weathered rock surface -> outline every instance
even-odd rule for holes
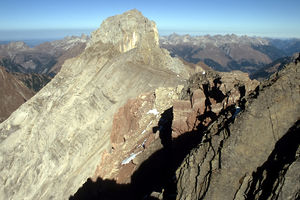
[[[29,99],[34,95],[34,92],[27,88],[23,82],[21,81],[14,75],[6,71],[5,67],[0,67],[0,119],[0,123],[2,122],[9,117],[10,114],[14,111],[21,105]]]
[[[300,140],[299,136],[300,90],[300,67],[299,63],[295,62],[288,65],[281,71],[273,75],[270,80],[263,83],[260,87],[245,104],[245,110],[233,118],[230,112],[220,116],[209,128],[205,133],[201,144],[190,153],[176,172],[177,179],[177,199],[276,199],[295,199],[299,198],[299,172],[296,172],[299,166],[299,148]]]
[[[74,196],[74,199],[101,199],[106,197],[111,193],[101,188],[106,186],[101,180],[115,182],[111,187],[116,190],[119,187],[126,187],[127,194],[123,191],[119,196],[115,197],[110,196],[110,199],[117,199],[128,194],[127,198],[138,199],[148,195],[164,196],[164,198],[168,198],[173,195],[168,182],[176,168],[175,166],[179,165],[190,148],[197,144],[200,134],[192,133],[198,130],[201,125],[203,129],[216,119],[220,112],[231,107],[235,110],[234,106],[247,94],[255,89],[258,84],[258,81],[251,81],[247,74],[241,72],[225,73],[220,73],[212,71],[204,71],[194,75],[188,81],[186,86],[180,85],[176,88],[158,88],[152,93],[143,94],[136,98],[130,100],[115,113],[110,138],[112,146],[111,150],[104,153],[93,178],[95,188],[91,189],[88,181],[82,186]],[[205,118],[206,122],[202,122]]]
[[[5,121],[0,126],[0,195],[1,199],[66,199],[82,185],[88,177],[91,177],[100,161],[103,151],[110,148],[110,137],[113,115],[127,100],[140,94],[149,92],[160,86],[178,85],[188,74],[183,63],[170,57],[167,51],[159,48],[156,36],[157,30],[154,23],[145,18],[135,9],[119,16],[110,18],[103,22],[103,27],[108,27],[111,32],[107,32],[107,40],[100,34],[99,39],[97,33],[103,33],[102,29],[92,35],[92,41],[82,54],[75,58],[66,61],[58,75],[37,94],[24,104]],[[139,22],[143,20],[143,27]]]
[[[245,97],[258,86],[259,82],[255,80],[250,80],[247,74],[239,71],[235,71],[230,73],[219,73],[209,70],[194,74],[189,80],[188,84],[184,89],[181,95],[182,99],[174,102],[173,107],[174,118],[172,126],[173,132],[173,137],[176,137],[182,134],[199,129],[199,126],[206,126],[217,118],[220,112],[224,111],[231,106],[236,107],[242,106]]]
[[[162,146],[159,141],[159,133],[160,127],[156,126],[160,123],[162,113],[171,107],[173,101],[178,99],[181,91],[181,86],[175,88],[157,88],[154,93],[149,93],[141,95],[135,99],[131,99],[115,113],[112,128],[111,136],[110,138],[112,146],[112,150],[103,154],[102,159],[94,176],[95,181],[99,176],[103,179],[114,179],[118,184],[130,183],[132,175],[142,162],[148,158],[154,152],[162,148]],[[158,131],[153,131],[156,127]],[[154,145],[155,141],[159,142]]]

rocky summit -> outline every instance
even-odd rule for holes
[[[176,58],[172,58],[167,50],[160,48],[156,25],[136,10],[131,10],[120,15],[110,17],[103,22],[98,30],[94,31],[84,50],[79,56],[66,60],[58,74],[42,89],[33,97],[25,103],[0,125],[0,199],[145,199],[176,199],[181,200],[204,199],[299,199],[299,143],[300,91],[299,76],[300,58],[298,53],[290,64],[285,65],[268,80],[261,83],[250,79],[248,74],[239,71],[225,72],[217,72],[208,67],[187,64]]]
[[[1,177],[0,195],[1,199],[67,199],[90,177],[94,174],[96,167],[100,161],[103,151],[112,147],[109,141],[113,116],[117,109],[129,99],[137,96],[142,93],[151,91],[160,86],[178,85],[188,76],[188,72],[180,60],[171,58],[166,50],[159,48],[157,32],[155,23],[147,19],[138,10],[132,10],[120,15],[111,17],[104,21],[99,29],[92,34],[91,40],[85,50],[77,57],[66,61],[61,70],[53,80],[32,98],[24,104],[5,121],[0,126],[0,161]]]

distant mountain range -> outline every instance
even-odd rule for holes
[[[280,58],[290,56],[294,53],[300,51],[300,39],[273,39],[257,37],[239,36],[233,34],[229,35],[219,35],[211,36],[209,35],[201,36],[179,35],[174,33],[168,36],[164,36],[160,37],[160,41],[161,47],[165,48],[170,51],[171,55],[174,57],[180,57],[188,62],[195,63],[202,61],[207,65],[218,71],[225,71],[240,70],[249,73],[253,73],[266,65],[271,63]]]
[[[221,65],[220,69],[227,70],[240,69],[249,71],[254,70],[262,64],[271,62],[287,50],[277,48],[268,40],[260,38],[240,37],[234,35],[222,36],[184,37],[173,35],[174,43],[167,42],[161,44],[173,45],[175,51],[178,44],[184,57],[195,59],[193,64],[171,56],[167,50],[160,47],[157,27],[155,22],[143,16],[138,10],[134,9],[118,15],[110,17],[103,21],[99,29],[95,30],[81,54],[65,61],[61,69],[47,85],[32,97],[33,93],[28,87],[34,88],[44,82],[44,78],[34,74],[36,72],[48,75],[54,70],[54,66],[82,48],[75,45],[80,38],[68,38],[64,41],[56,41],[30,48],[22,43],[13,43],[3,47],[3,56],[16,65],[0,69],[0,117],[4,113],[0,127],[0,199],[25,199],[29,200],[42,199],[59,199],[80,200],[107,199],[111,200],[134,199],[187,199],[191,200],[274,199],[282,200],[299,199],[300,145],[300,95],[299,91],[300,79],[300,55],[296,53],[291,63],[282,66],[283,59],[263,70],[269,73],[276,72],[269,80],[259,81],[250,79],[248,74],[240,71],[218,72],[206,65],[204,58]],[[23,78],[7,69],[28,72]],[[7,108],[16,108],[19,104],[23,104],[8,117]]]
[[[86,43],[90,38],[87,36],[83,35],[80,37],[74,36],[50,42],[46,42],[39,45],[31,48],[24,43],[23,41],[19,42],[11,42],[7,44],[0,44],[0,65],[5,67],[8,70],[12,72],[31,73],[46,74],[44,75],[54,76],[59,70],[64,61],[69,58],[74,57],[78,55],[84,50]]]
[[[0,123],[6,119],[14,111],[22,104],[29,99],[49,82],[59,71],[65,60],[77,56],[85,49],[86,43],[89,39],[88,37],[83,35],[82,37],[78,37],[74,36],[50,42],[46,42],[34,47],[27,46],[24,41],[18,42],[11,42],[3,44],[0,44],[0,71],[2,76],[0,76]]]

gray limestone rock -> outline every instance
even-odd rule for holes
[[[158,43],[157,30],[154,23],[145,18],[138,11],[134,10],[117,16],[109,18],[103,22],[100,29],[94,32],[90,43],[82,54],[65,62],[61,70],[50,83],[24,104],[5,121],[0,126],[0,199],[68,199],[87,179],[93,175],[100,160],[102,152],[109,147],[109,137],[114,112],[129,99],[142,93],[151,91],[160,86],[168,86],[180,84],[187,75],[183,64],[178,60],[172,59],[165,50],[159,48]],[[115,29],[119,25],[120,20],[120,29]]]

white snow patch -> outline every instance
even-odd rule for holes
[[[124,165],[130,163],[130,161],[132,161],[136,156],[142,152],[141,150],[140,152],[136,153],[131,153],[129,157],[123,160],[121,164]]]
[[[151,114],[158,115],[160,113],[156,110],[158,109],[151,109],[153,110],[149,110],[147,113],[147,114]]]
[[[238,115],[241,110],[242,109],[238,106],[236,106],[236,110],[233,116],[234,119],[237,115]]]

